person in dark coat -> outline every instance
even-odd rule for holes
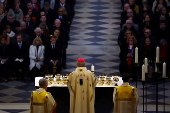
[[[10,54],[9,56],[10,52],[9,54],[10,50],[9,44],[8,46],[6,43],[7,41],[5,37],[2,37],[0,40],[1,44],[0,42],[0,77],[4,78],[4,81],[7,82],[8,82],[9,72],[9,58]]]
[[[22,35],[21,34],[17,34],[16,39],[17,37],[17,42],[15,42],[12,46],[12,51],[10,52],[14,53],[12,55],[12,63],[15,69],[15,75],[17,78],[17,80],[21,79],[24,80],[24,76],[26,71],[28,71],[29,61],[29,47],[27,43],[23,41]]]

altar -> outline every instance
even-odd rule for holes
[[[120,85],[123,83],[122,78],[117,76],[115,77],[109,77],[109,78],[106,76],[99,76],[98,78],[97,76],[98,82],[95,89],[95,113],[111,113],[113,109],[113,95],[114,87],[118,86],[116,85]],[[58,104],[57,109],[57,111],[61,111],[56,113],[69,113],[70,99],[69,91],[67,87],[67,77],[62,75],[59,76],[52,77],[48,76],[45,76],[48,80],[49,85],[48,86],[47,91],[51,93],[53,96],[55,100]],[[41,77],[36,77],[35,80],[35,85],[36,87],[40,86],[38,84],[39,79],[43,78]],[[103,109],[103,107],[106,111],[102,111]],[[102,109],[100,109],[101,107]]]

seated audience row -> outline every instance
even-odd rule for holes
[[[170,55],[168,51],[170,50],[170,45],[169,47],[170,42],[169,38],[170,34],[168,31],[170,30],[170,26],[169,28],[170,22],[169,16],[170,10],[170,2],[167,0],[153,0],[155,1],[142,0],[142,2],[139,2],[139,0],[122,0],[123,11],[121,14],[121,21],[120,25],[121,29],[118,38],[118,44],[120,48],[120,59],[121,61],[119,66],[120,74],[127,73],[129,73],[133,79],[134,80],[138,80],[139,75],[141,75],[141,67],[144,63],[144,59],[147,58],[148,60],[148,73],[146,77],[147,77],[149,81],[152,81],[154,77],[154,73],[153,73],[156,66],[158,67],[160,72],[162,72],[162,66],[160,65],[156,65],[156,47],[160,47],[160,63],[164,63],[164,61],[167,65],[166,69],[167,73],[167,77],[168,75],[170,78],[170,68],[169,70],[170,61],[168,58]],[[139,68],[134,65],[135,55],[135,47],[138,47],[139,53],[138,51],[139,61]]]

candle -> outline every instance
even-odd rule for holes
[[[145,65],[143,63],[142,68],[142,81],[145,81]]]
[[[94,65],[92,63],[91,70],[92,71],[94,71]]]
[[[148,59],[146,57],[144,61],[145,69],[145,73],[148,73]]]
[[[135,63],[138,63],[138,48],[136,46],[135,51]]]
[[[166,63],[164,61],[163,65],[163,69],[162,78],[166,78]]]
[[[159,63],[160,54],[160,50],[158,46],[156,49],[156,63]]]
[[[155,72],[158,72],[158,69],[156,63],[155,64]]]

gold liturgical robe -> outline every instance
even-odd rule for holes
[[[73,71],[70,75],[69,73],[68,82],[68,86],[70,94],[70,113],[94,113],[94,99],[95,93],[96,79],[94,75],[91,71],[87,70],[86,67],[77,67],[75,71]]]
[[[117,86],[114,90],[113,96],[114,108],[114,113],[136,113],[136,109],[138,102],[138,98],[137,89],[129,85],[129,83],[124,83],[120,86]]]
[[[52,113],[53,111],[56,107],[56,103],[54,99],[50,93],[45,91],[45,89],[41,88],[37,89],[37,90],[32,92],[30,104],[30,113]]]

